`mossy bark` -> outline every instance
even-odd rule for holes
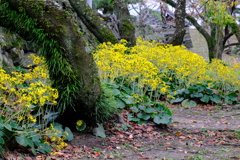
[[[134,46],[136,44],[135,29],[135,28],[130,18],[130,14],[126,3],[124,0],[114,0],[114,11],[119,21],[118,25],[120,34],[120,38],[123,39],[127,40],[129,44],[129,46]]]
[[[98,40],[100,42],[106,42],[117,43],[117,39],[116,38],[109,28],[105,25],[104,24],[97,15],[86,3],[86,1],[74,0],[69,0],[70,3],[73,8],[77,14],[78,16],[86,26],[95,36]]]
[[[71,107],[67,106],[66,110],[61,117],[68,125],[74,123],[79,119],[84,119],[92,124],[96,124],[98,122],[95,118],[95,106],[102,92],[100,86],[97,69],[93,59],[93,56],[85,51],[85,47],[80,35],[78,32],[79,29],[75,22],[74,16],[65,11],[61,10],[54,6],[48,5],[40,1],[29,2],[29,0],[8,0],[10,8],[17,11],[20,14],[23,8],[27,16],[32,18],[28,21],[33,20],[36,22],[36,27],[41,28],[47,35],[48,42],[54,41],[53,45],[45,44],[38,44],[43,48],[47,45],[49,53],[42,53],[46,57],[50,72],[50,76],[54,83],[54,85],[59,91],[61,99],[67,98],[63,96],[70,96],[69,103],[73,104],[74,109]],[[33,39],[33,31],[23,27],[24,32],[20,31],[21,25],[9,22],[10,26],[20,34],[24,39]],[[53,55],[52,50],[56,50],[56,53],[61,53],[61,55]],[[6,17],[2,16],[0,19],[0,23]],[[47,42],[46,39],[38,42]],[[13,19],[9,19],[9,21],[14,21]]]

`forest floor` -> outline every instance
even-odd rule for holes
[[[169,106],[173,113],[173,122],[170,126],[163,128],[150,123],[145,125],[139,125],[129,122],[126,124],[132,126],[127,129],[121,124],[116,124],[109,122],[106,125],[106,132],[108,137],[104,139],[92,136],[92,135],[84,133],[75,133],[76,139],[70,143],[72,145],[71,152],[76,148],[78,149],[72,154],[76,156],[70,159],[122,159],[127,160],[148,159],[165,160],[176,159],[217,160],[240,159],[240,110],[239,112],[240,106],[226,106],[222,107],[214,106],[199,106],[191,109],[178,106]],[[126,113],[122,115],[126,118]],[[87,154],[86,155],[82,154],[82,151]],[[79,152],[79,147],[81,151]]]
[[[126,117],[127,111],[123,112],[122,115],[125,120],[125,124],[118,124],[113,121],[110,121],[104,124],[106,130],[107,138],[102,138],[94,136],[87,130],[84,132],[74,132],[75,137],[64,150],[60,150],[53,155],[39,155],[35,157],[30,155],[15,151],[9,154],[7,159],[25,160],[49,160],[53,159],[58,160],[96,159],[100,160],[105,159],[134,160],[142,159],[159,160],[174,160],[178,159],[185,160],[240,160],[240,105],[230,106],[199,106],[192,108],[186,108],[176,105],[168,105],[173,114],[173,121],[171,125],[166,127],[159,126],[152,123],[141,125],[132,122],[128,122]]]

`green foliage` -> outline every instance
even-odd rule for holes
[[[110,85],[104,84],[102,86],[102,92],[103,92],[100,96],[96,104],[95,114],[93,111],[92,115],[93,114],[92,116],[96,117],[98,123],[102,123],[112,117],[120,111],[117,108],[117,103],[112,91],[109,86]]]
[[[72,132],[71,131],[68,127],[65,127],[63,130],[63,126],[60,124],[55,122],[54,124],[53,122],[51,127],[55,129],[50,132],[54,132],[58,133],[56,135],[57,137],[55,138],[60,138],[65,137],[65,139],[69,141],[73,140],[74,137]],[[54,133],[50,133],[53,134],[54,136]]]
[[[235,22],[234,18],[228,13],[227,9],[228,5],[227,2],[215,1],[210,1],[202,0],[202,3],[205,4],[206,10],[206,17],[207,17],[209,22],[211,23],[215,23],[223,26],[228,25]]]
[[[21,145],[25,147],[30,147],[33,154],[36,155],[37,153],[38,152],[43,153],[43,154],[51,152],[51,148],[47,143],[46,145],[42,139],[42,137],[38,135],[35,131],[31,131],[31,130],[29,131],[25,130],[23,131],[27,134],[24,134],[24,133],[15,137],[16,141],[19,145]]]
[[[150,120],[157,124],[170,124],[172,120],[172,116],[171,112],[165,105],[161,104],[154,103],[148,102],[149,103],[144,103],[140,105],[136,105],[131,107],[130,109],[132,113],[130,113],[128,114],[128,118],[129,120],[138,122],[140,124],[145,123]]]
[[[211,103],[219,104],[223,102],[230,104],[238,103],[237,96],[237,94],[235,93],[226,94],[222,94],[218,91],[206,86],[206,84],[203,84],[199,83],[189,87],[186,89],[181,89],[174,92],[173,97],[176,97],[170,101],[172,102],[170,103],[180,103],[181,101],[182,106],[187,107],[194,107],[197,105],[196,102],[201,103],[206,103],[204,104]]]
[[[136,83],[134,84],[129,85],[125,83],[121,79],[116,79],[115,84],[107,84],[112,87],[111,88],[113,94],[116,98],[117,103],[117,107],[122,109],[125,108],[129,108],[130,112],[128,115],[128,119],[131,121],[134,121],[140,124],[145,123],[148,121],[152,121],[157,124],[170,124],[172,119],[172,115],[170,110],[164,105],[153,101],[148,95],[142,95],[142,90],[139,90]],[[119,83],[116,82],[121,82]]]
[[[95,136],[103,138],[106,138],[106,136],[104,128],[102,124],[98,124],[98,127],[94,128],[93,133]]]
[[[93,3],[93,8],[96,9],[103,9],[103,13],[106,14],[110,14],[108,13],[112,14],[113,13],[114,5],[114,1],[112,0],[94,0]]]
[[[39,152],[44,154],[51,152],[52,149],[57,150],[61,149],[67,145],[64,141],[73,139],[73,135],[69,128],[66,127],[63,131],[61,124],[54,123],[51,127],[47,127],[49,123],[53,122],[60,113],[54,111],[54,105],[56,105],[56,100],[58,96],[58,93],[56,89],[51,88],[51,83],[45,63],[44,58],[39,57],[32,55],[30,55],[33,59],[35,67],[27,72],[20,68],[16,68],[16,70],[10,74],[6,73],[3,69],[0,69],[1,76],[0,79],[0,104],[1,108],[0,113],[1,113],[0,122],[0,146],[1,154],[7,148],[13,148],[17,146],[17,144],[30,149],[35,156]]]
[[[20,145],[31,149],[31,151],[35,156],[37,152],[43,153],[47,153],[51,152],[51,147],[43,141],[42,137],[39,135],[39,131],[34,129],[27,129],[19,125],[16,121],[12,120],[7,120],[5,117],[1,116],[0,119],[0,143],[1,153],[7,148],[14,147],[10,145],[17,145],[14,143],[16,143]]]

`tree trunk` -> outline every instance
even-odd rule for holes
[[[135,29],[133,23],[131,21],[130,13],[129,13],[127,5],[125,1],[126,0],[114,0],[114,11],[116,15],[119,22],[118,23],[119,31],[121,39],[124,39],[128,41],[129,45],[130,46],[134,46],[136,43],[135,33]]]
[[[175,23],[176,29],[173,36],[171,38],[168,43],[175,45],[173,46],[180,45],[184,42],[183,41],[185,34],[186,30],[185,29],[185,22],[186,12],[185,8],[186,4],[186,0],[178,0],[176,5],[175,16]]]
[[[53,81],[53,86],[58,89],[60,98],[58,103],[61,111],[66,110],[62,114],[62,118],[67,124],[65,125],[75,125],[76,121],[80,119],[86,120],[89,124],[94,125],[98,122],[97,120],[99,117],[97,110],[101,111],[101,107],[96,109],[96,105],[102,92],[100,86],[97,69],[91,54],[86,53],[84,43],[78,31],[79,29],[75,22],[73,15],[65,11],[58,9],[56,6],[48,5],[41,1],[17,0],[8,0],[10,9],[4,4],[6,4],[4,0],[0,0],[0,25],[9,28],[17,33],[25,39],[30,40],[37,43],[39,49],[41,49],[41,53],[46,59],[49,68],[50,76]]]
[[[98,40],[100,42],[109,42],[116,43],[118,42],[116,38],[109,28],[102,22],[101,21],[99,17],[96,12],[91,9],[86,3],[85,1],[77,0],[69,0],[70,3],[73,8],[77,14],[78,16],[86,26],[95,36]]]
[[[240,43],[240,25],[236,23],[233,23],[231,26],[232,29],[234,34],[235,34],[236,37],[239,43]]]
[[[223,36],[223,30],[221,26],[217,25],[216,28],[215,43],[216,41],[215,48],[215,55],[214,59],[215,58],[222,60],[222,56],[224,48],[223,43],[223,39],[224,41]]]
[[[213,58],[221,58],[220,51],[221,50],[222,50],[224,46],[223,41],[221,43],[221,40],[218,40],[217,45],[215,39],[216,38],[214,33],[214,36],[210,35],[204,28],[203,26],[199,25],[199,24],[195,18],[187,14],[186,17],[196,28],[204,37],[207,43],[208,47],[208,52],[209,50],[208,56],[209,54],[209,58],[210,62]],[[175,8],[176,8],[176,3],[174,1],[170,0],[162,0],[166,3]],[[219,39],[221,36],[219,32],[218,37]],[[212,28],[213,30],[215,29],[213,28]],[[219,45],[221,46],[218,46]]]

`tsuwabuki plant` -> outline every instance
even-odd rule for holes
[[[172,100],[175,103],[184,101],[184,104],[190,104],[191,106],[195,106],[198,99],[202,102],[207,103],[221,103],[223,101],[227,103],[237,103],[236,98],[240,90],[240,80],[239,63],[235,63],[234,65],[230,65],[220,60],[213,59],[211,63],[206,62],[204,58],[188,50],[182,46],[165,45],[160,43],[144,41],[140,38],[138,38],[136,46],[127,48],[125,40],[121,40],[121,44],[111,44],[111,42],[100,44],[94,54],[95,60],[98,66],[102,83],[114,84],[112,86],[121,85],[130,88],[132,94],[138,93],[140,97],[149,96],[153,102],[158,101],[163,98]],[[220,93],[214,95],[213,90]],[[184,90],[188,90],[186,92],[176,93]],[[211,93],[207,94],[207,90],[211,90]],[[229,98],[224,98],[225,96]]]
[[[7,148],[13,148],[18,145],[16,143],[22,146],[30,149],[32,153],[36,155],[37,152],[44,153],[48,153],[52,151],[52,149],[57,150],[61,149],[67,145],[64,141],[73,139],[73,136],[69,128],[66,127],[64,131],[59,123],[57,126],[56,123],[48,128],[48,124],[55,120],[59,113],[55,107],[56,107],[58,95],[58,91],[52,87],[47,68],[44,58],[32,54],[28,57],[32,59],[34,67],[28,66],[29,68],[33,68],[25,72],[22,68],[9,74],[4,70],[0,68],[0,107],[1,105],[0,114],[1,112],[0,121],[0,145],[1,153]]]

